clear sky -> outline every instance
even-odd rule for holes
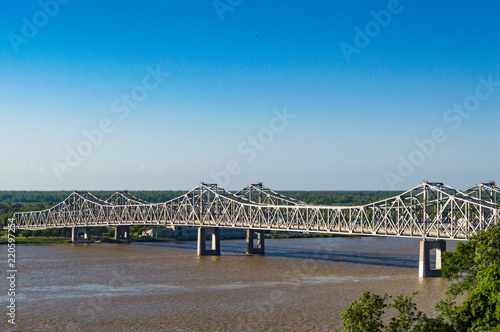
[[[443,182],[460,189],[493,179],[500,182],[499,125],[500,77],[500,4],[496,1],[285,1],[236,0],[198,1],[113,1],[44,0],[4,2],[0,16],[0,109],[1,137],[0,190],[121,190],[156,190],[189,189],[201,182],[217,182],[231,190],[259,181],[274,189],[318,190],[409,189],[424,180]]]

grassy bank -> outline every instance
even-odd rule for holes
[[[34,237],[28,238],[20,237],[16,237],[15,240],[15,244],[38,244],[59,243],[71,243],[71,238],[59,237]],[[0,241],[0,245],[9,243],[7,238],[1,238]]]

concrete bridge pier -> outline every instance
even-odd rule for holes
[[[424,239],[420,243],[419,275],[420,278],[427,277],[442,277],[442,254],[446,249],[446,241],[444,240],[429,241]],[[436,249],[435,265],[435,269],[431,269],[430,263],[430,253],[432,249]]]
[[[116,240],[121,239],[130,239],[130,226],[117,226],[115,229],[115,238]]]
[[[246,254],[249,255],[257,254],[264,255],[265,251],[264,232],[263,230],[259,230],[247,229],[246,240]],[[257,234],[257,245],[255,248],[254,243],[254,234]]]
[[[73,227],[72,230],[72,242],[75,243],[90,243],[91,241],[91,228],[89,227]]]
[[[219,228],[215,227],[198,227],[198,233],[197,254],[198,256],[213,255],[220,255],[220,235]],[[206,236],[211,234],[212,240],[212,249],[206,249]]]

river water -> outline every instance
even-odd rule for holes
[[[418,279],[418,260],[419,240],[384,237],[340,237],[336,238],[266,239],[266,256],[245,256],[245,240],[221,240],[221,256],[196,257],[196,242],[113,244],[97,243],[85,244],[17,245],[17,307],[16,328],[20,331],[266,331],[342,331],[339,315],[343,308],[356,299],[366,290],[382,294],[410,294],[418,290],[415,300],[421,310],[434,316],[433,306],[442,295],[448,283],[441,278]],[[0,326],[7,326],[6,307]],[[1,303],[7,303],[6,292],[2,292]],[[455,246],[455,242],[448,240],[447,245],[450,250]],[[4,278],[1,284],[4,290],[8,288]]]

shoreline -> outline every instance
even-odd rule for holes
[[[111,237],[91,237],[91,243],[115,243],[126,244],[140,242],[150,243],[161,242],[177,242],[196,241],[196,239],[192,240],[187,240],[171,238],[136,237],[126,240],[117,240]],[[264,238],[271,239],[305,238],[343,237],[356,237],[361,236],[356,234],[343,234],[315,233],[311,234],[293,233],[266,233]],[[15,237],[15,244],[63,244],[72,243],[71,238],[69,237],[29,237],[27,238]],[[8,237],[2,237],[0,240],[0,245],[8,245]]]

